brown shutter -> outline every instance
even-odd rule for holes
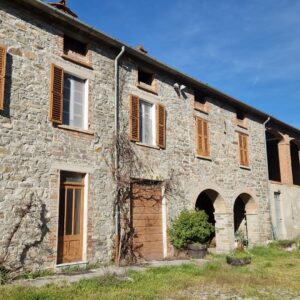
[[[199,118],[196,118],[196,141],[197,151],[197,155],[202,156],[209,156],[210,153],[209,148],[209,131],[208,122]]]
[[[244,134],[239,133],[239,144],[240,160],[240,164],[244,166],[249,166],[249,161],[248,144],[248,136]]]
[[[156,132],[157,146],[159,146],[161,148],[165,149],[166,145],[166,111],[164,106],[160,104],[157,104],[156,107],[156,119],[157,127]]]
[[[5,85],[6,69],[6,47],[0,45],[0,110],[3,110],[4,108],[4,89]]]
[[[131,95],[130,100],[130,137],[131,141],[134,141],[139,142],[140,140],[140,124],[139,101],[139,97]]]
[[[64,70],[56,65],[52,64],[51,67],[51,83],[50,104],[50,108],[49,119],[54,123],[58,124],[62,124],[63,112],[63,99],[64,77]]]
[[[249,161],[248,146],[248,136],[244,135],[243,138],[244,142],[243,140],[244,154],[244,164],[245,166],[249,166]]]

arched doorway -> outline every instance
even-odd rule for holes
[[[219,250],[226,247],[228,243],[227,239],[226,235],[221,231],[227,226],[223,223],[226,223],[226,218],[220,216],[226,214],[226,209],[224,200],[219,193],[211,189],[207,189],[200,193],[197,199],[195,206],[196,209],[205,211],[208,216],[208,220],[215,228],[215,232],[210,238],[210,243],[211,247],[215,247]]]
[[[246,241],[246,244],[249,245],[255,243],[258,239],[258,228],[257,207],[256,202],[252,196],[246,193],[241,193],[236,199],[234,203],[233,211],[234,219],[234,229],[235,235],[240,237],[243,236]]]

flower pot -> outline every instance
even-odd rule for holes
[[[188,253],[189,257],[197,259],[201,259],[205,257],[207,254],[207,246],[202,244],[193,243],[189,244],[188,245],[187,250],[188,248]]]

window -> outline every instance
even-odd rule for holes
[[[85,97],[86,81],[75,77],[68,74],[64,74],[64,82],[63,105],[63,124],[73,126],[73,127],[84,128],[85,126]]]
[[[143,143],[151,145],[155,145],[155,114],[154,105],[150,103],[140,100],[140,141]]]
[[[239,139],[239,145],[240,161],[240,165],[242,166],[249,167],[249,160],[248,143],[248,135],[242,133],[238,133]]]
[[[166,132],[165,134],[166,118],[166,114],[165,107],[161,104],[154,104],[143,100],[136,96],[132,95],[130,99],[130,117],[129,121],[130,133],[130,137],[131,141],[138,142],[145,144],[159,147],[163,149],[165,148]]]
[[[236,124],[241,127],[246,128],[248,127],[248,124],[247,119],[244,112],[240,110],[236,110]]]
[[[152,86],[153,82],[153,75],[154,74],[150,73],[140,70],[138,70],[138,81],[139,83],[143,83],[147,85]]]
[[[59,125],[63,124],[82,129],[88,129],[87,115],[88,107],[86,92],[87,88],[87,84],[86,80],[81,79],[71,75],[65,73],[63,69],[55,65],[52,65],[51,72],[51,83],[50,106],[50,110],[49,117],[52,122]]]
[[[207,97],[201,91],[197,90],[195,90],[194,93],[194,109],[198,110],[205,113],[208,113],[208,106]]]
[[[205,157],[209,157],[210,156],[209,137],[209,129],[208,122],[205,120],[196,117],[196,143],[197,155]]]
[[[64,49],[63,49],[65,54],[68,55],[70,51],[83,56],[86,56],[88,51],[87,50],[87,44],[81,42],[66,35],[64,35]]]

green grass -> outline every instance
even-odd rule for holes
[[[252,258],[252,264],[242,267],[233,267],[225,264],[225,256],[221,255],[208,256],[210,261],[207,265],[199,266],[191,263],[177,267],[164,267],[147,270],[143,272],[128,272],[129,279],[109,276],[88,280],[83,280],[75,284],[69,285],[62,282],[59,286],[51,285],[40,288],[8,286],[0,287],[0,299],[20,299],[24,300],[43,299],[119,299],[201,299],[201,293],[208,292],[214,293],[218,291],[232,295],[238,294],[247,297],[255,297],[255,299],[289,299],[290,294],[292,298],[300,294],[300,250],[289,252],[282,250],[280,246],[272,244],[268,247],[257,247],[248,252]]]

